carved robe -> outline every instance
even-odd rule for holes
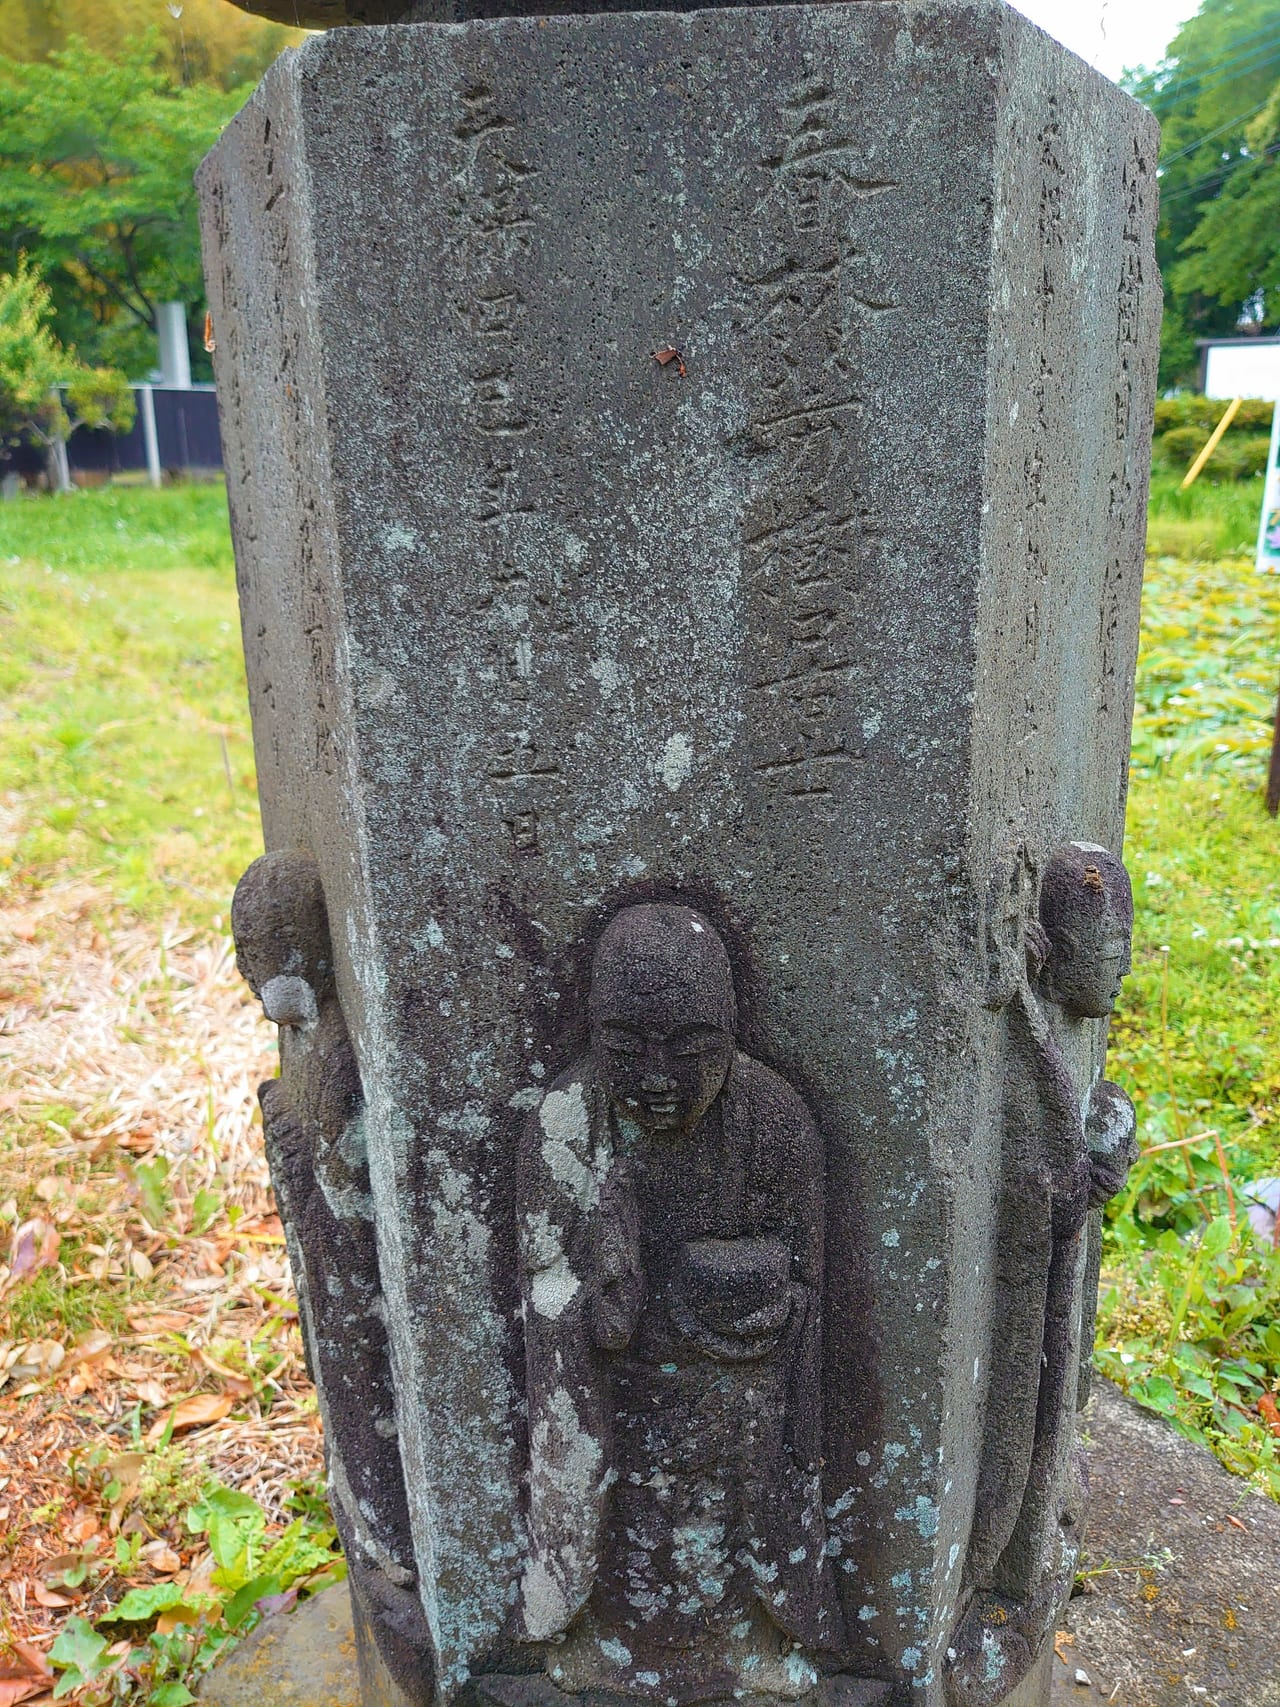
[[[721,1095],[693,1134],[648,1136],[619,1122],[588,1057],[555,1084],[527,1124],[520,1166],[520,1230],[531,1453],[530,1554],[522,1592],[525,1631],[536,1640],[558,1636],[589,1606],[596,1621],[635,1649],[656,1641],[678,1648],[766,1615],[780,1631],[814,1649],[835,1646],[839,1637],[820,1497],[820,1308],[823,1256],[823,1178],[820,1140],[799,1097],[773,1071],[739,1052]]]
[[[1078,1095],[1046,1017],[1025,983],[1009,1003],[1005,1091],[1003,1100],[1004,1172],[999,1205],[995,1326],[988,1383],[988,1418],[966,1576],[977,1587],[995,1585],[1015,1599],[1036,1592],[1039,1566],[1029,1539],[1033,1508],[1038,1508],[1064,1428],[1073,1427],[1083,1226],[1088,1204],[1089,1170]]]
[[[282,1029],[282,1076],[260,1086],[266,1152],[297,1286],[307,1365],[323,1397],[328,1481],[335,1518],[350,1568],[375,1618],[373,1629],[388,1664],[402,1677],[416,1676],[427,1633],[418,1597],[406,1492],[395,1419],[393,1381],[383,1310],[363,1133],[363,1100],[356,1061],[338,1003],[331,997],[306,1032]]]

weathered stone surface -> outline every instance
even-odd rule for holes
[[[1133,1405],[1108,1381],[1101,1381],[1084,1421],[1090,1480],[1090,1509],[1083,1558],[1092,1592],[1074,1597],[1063,1622],[1074,1640],[1061,1648],[1066,1662],[1055,1665],[1054,1707],[1085,1707],[1112,1700],[1130,1707],[1280,1707],[1280,1508],[1229,1473],[1209,1453],[1176,1433],[1163,1420]],[[1073,1682],[1077,1668],[1091,1680],[1086,1688]]]
[[[845,1631],[820,1663],[921,1704],[998,1700],[1033,1661],[1074,1559],[1069,1407],[1083,1302],[1086,1116],[1093,1124],[1105,1019],[1072,1017],[1030,967],[1041,876],[1066,843],[1116,851],[1121,838],[1158,296],[1151,246],[1155,139],[1150,117],[1005,6],[961,0],[549,19],[336,33],[284,58],[202,169],[210,295],[267,846],[312,857],[328,910],[340,1012],[355,1055],[417,1594],[430,1638],[417,1698],[456,1696],[473,1676],[554,1667],[558,1646],[521,1617],[537,1395],[520,1308],[573,1293],[563,1244],[540,1270],[517,1232],[517,1155],[539,1129],[599,1236],[588,1119],[567,1124],[575,1064],[597,1051],[590,958],[608,923],[639,902],[691,909],[725,943],[738,1013],[727,1033],[823,1154],[822,1529]],[[947,1658],[974,1592],[1011,1596],[1025,1619],[972,1685]],[[595,1498],[583,1468],[612,1462],[572,1404],[554,1453],[583,1515]],[[968,1560],[985,1438],[1022,1440],[998,1477],[988,1558]],[[769,1226],[753,1268],[691,1274],[714,1315],[734,1287],[777,1295]],[[660,1693],[606,1634],[594,1686]],[[1038,1158],[1036,1215],[1013,1216],[1022,1155]],[[787,1164],[773,1186],[779,1214],[801,1198],[807,1173]],[[1039,1428],[1047,1322],[1057,1420]]]

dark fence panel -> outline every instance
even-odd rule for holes
[[[217,417],[216,400],[213,390],[163,390],[156,387],[153,392],[157,434],[162,468],[182,471],[220,469],[222,465],[222,451]]]
[[[155,419],[159,467],[162,473],[206,473],[222,469],[222,454],[214,389],[210,386],[181,390],[155,386],[151,390]],[[144,472],[148,469],[144,387],[133,387],[137,413],[130,432],[118,435],[106,430],[78,429],[68,443],[68,457],[72,475],[81,474],[102,478],[125,472]],[[45,464],[41,447],[25,443],[9,447],[0,446],[0,476],[15,472],[27,480],[37,477]]]
[[[135,401],[138,405],[138,412],[133,426],[127,434],[116,434],[107,429],[78,429],[68,442],[68,458],[73,477],[77,473],[108,475],[130,471],[145,470],[147,466],[140,389],[134,388]]]

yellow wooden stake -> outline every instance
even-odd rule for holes
[[[1181,484],[1181,490],[1186,490],[1194,483],[1210,459],[1241,406],[1243,399],[1238,397],[1231,401],[1208,441],[1189,469]]]

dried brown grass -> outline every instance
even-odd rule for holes
[[[90,1617],[127,1586],[108,1567],[115,1533],[143,1524],[148,1540],[127,1584],[194,1575],[208,1568],[175,1514],[167,1525],[103,1491],[120,1454],[157,1449],[168,1424],[184,1445],[187,1470],[246,1489],[277,1519],[294,1482],[316,1478],[321,1460],[319,1425],[303,1367],[283,1243],[262,1151],[255,1084],[274,1070],[274,1036],[238,978],[229,941],[173,928],[159,931],[122,916],[102,889],[78,881],[44,889],[0,909],[0,1234],[9,1233],[0,1272],[0,1538],[8,1542],[0,1636],[44,1649],[71,1608]],[[80,1593],[58,1585],[49,1563],[67,1554],[69,1538],[99,1564]]]

